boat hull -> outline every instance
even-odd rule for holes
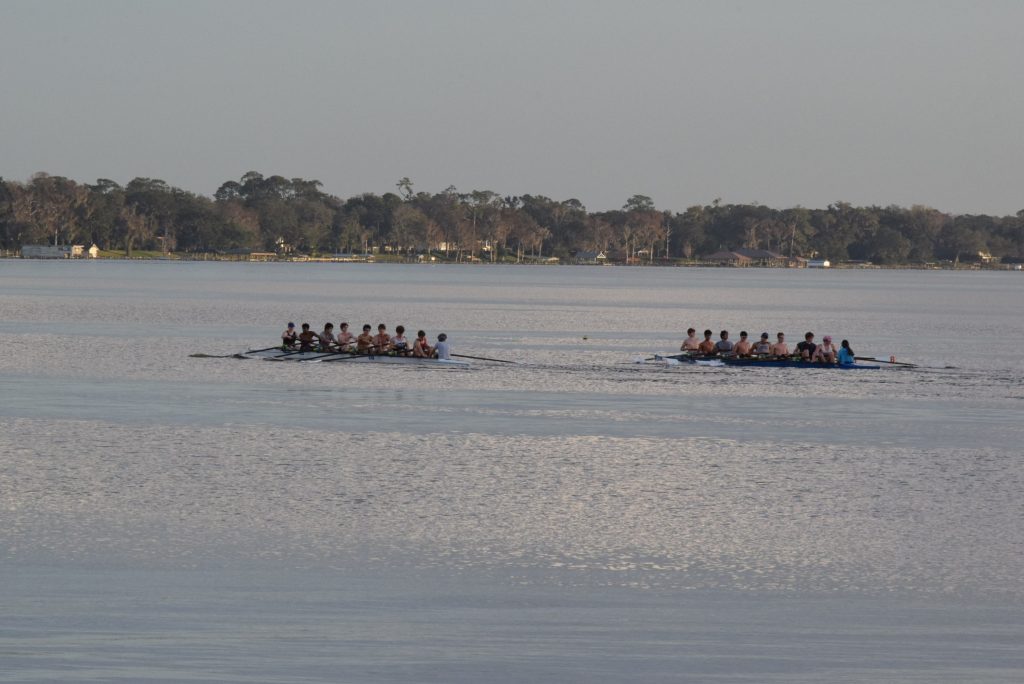
[[[659,361],[674,361],[678,363],[685,363],[708,366],[723,366],[749,368],[794,368],[806,370],[877,370],[882,366],[857,363],[849,364],[834,364],[813,362],[791,359],[773,359],[714,357],[700,357],[680,354],[672,355],[655,355],[654,360]]]
[[[469,362],[453,359],[431,359],[415,357],[380,355],[363,355],[336,353],[312,352],[288,352],[276,349],[271,350],[252,351],[239,355],[246,358],[255,358],[272,361],[284,361],[334,363],[370,363],[400,365],[451,367],[470,367]]]

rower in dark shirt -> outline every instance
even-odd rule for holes
[[[310,325],[307,323],[303,323],[301,327],[302,331],[298,337],[300,351],[306,352],[314,350],[314,341],[319,340],[319,336],[310,330]]]
[[[815,335],[811,332],[806,332],[804,341],[797,344],[796,350],[802,360],[807,361],[811,360],[817,347],[817,346],[813,341]]]

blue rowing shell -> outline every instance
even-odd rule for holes
[[[850,364],[833,364],[812,362],[790,359],[771,359],[706,356],[696,356],[680,354],[675,355],[656,357],[664,359],[674,359],[683,363],[695,363],[699,361],[718,361],[727,366],[751,368],[798,368],[807,370],[816,369],[861,370],[880,369],[882,366],[856,363]]]

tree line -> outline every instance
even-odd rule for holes
[[[641,263],[697,258],[718,251],[745,248],[769,250],[785,255],[825,258],[835,261],[862,260],[883,264],[973,260],[982,252],[1010,262],[1024,258],[1024,210],[1008,216],[954,215],[924,206],[859,207],[840,201],[818,210],[799,207],[777,209],[757,204],[725,204],[718,200],[677,212],[658,210],[649,196],[632,195],[619,210],[590,212],[577,199],[556,200],[540,195],[509,196],[486,190],[461,192],[452,186],[438,193],[417,192],[408,177],[398,181],[394,192],[361,194],[345,199],[323,192],[320,181],[251,172],[222,184],[210,198],[174,187],[159,179],[135,178],[124,186],[105,178],[89,184],[39,172],[26,182],[0,179],[0,248],[14,250],[25,244],[96,244],[107,250],[155,250],[197,253],[240,251],[293,252],[314,255],[376,251],[408,256],[430,252],[456,260],[519,261],[553,256],[568,260],[583,250]]]

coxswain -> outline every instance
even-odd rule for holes
[[[841,342],[841,346],[838,353],[838,361],[840,365],[853,365],[856,361],[855,354],[848,341],[844,339]]]
[[[298,334],[295,329],[295,325],[293,322],[289,322],[286,329],[282,334],[282,349],[294,349],[294,348],[298,341]]]
[[[299,334],[298,339],[300,351],[306,352],[314,350],[314,341],[318,339],[318,335],[310,330],[310,325],[304,322],[301,326],[302,332]]]
[[[347,352],[351,351],[352,346],[356,339],[356,338],[349,330],[349,324],[346,322],[342,322],[339,327],[339,333],[337,334],[336,343],[340,352]]]
[[[763,332],[760,337],[759,341],[753,345],[753,354],[760,356],[765,356],[769,354],[772,346],[769,339],[769,335],[767,332]]]
[[[390,336],[387,332],[386,325],[382,323],[378,325],[378,334],[373,337],[373,344],[378,352],[383,354],[390,351],[391,340]]]
[[[687,352],[698,352],[700,347],[700,341],[696,336],[696,330],[692,327],[687,330],[688,337],[681,343],[680,351]]]
[[[815,352],[817,345],[813,342],[814,336],[813,332],[807,332],[804,337],[804,341],[797,344],[797,352],[802,360],[807,361],[811,360]]]
[[[320,351],[324,352],[328,352],[332,351],[332,345],[336,344],[336,340],[333,331],[333,324],[329,322],[325,323],[323,331],[318,334],[319,339]]]
[[[733,342],[728,339],[729,333],[725,330],[720,331],[720,339],[714,346],[715,353],[722,355],[732,355],[734,348]]]
[[[835,349],[832,344],[832,338],[827,335],[823,337],[822,344],[818,345],[812,355],[812,361],[831,364],[836,363],[837,354]]]
[[[450,348],[447,342],[447,336],[444,332],[438,335],[434,351],[435,358],[439,359],[448,360],[450,359]]]
[[[419,330],[417,333],[417,337],[412,346],[412,351],[414,357],[421,358],[431,358],[433,354],[433,350],[429,345],[425,331]]]
[[[748,339],[748,333],[745,331],[741,331],[740,336],[740,340],[734,345],[734,351],[737,356],[744,357],[750,356],[752,351],[752,346]]]
[[[704,355],[713,355],[715,352],[715,342],[711,339],[713,334],[711,330],[704,330],[704,340],[699,343],[698,347],[698,351]]]
[[[364,354],[371,354],[374,350],[374,339],[371,333],[372,328],[370,324],[365,324],[362,328],[362,333],[356,338],[356,347],[357,353]]]
[[[396,328],[396,334],[390,341],[392,350],[399,356],[407,356],[410,351],[408,341],[404,335],[405,329],[403,325],[398,325]]]
[[[781,331],[777,333],[777,339],[776,343],[772,344],[768,353],[772,356],[781,358],[790,356],[790,354],[787,343],[785,341],[785,334]]]

